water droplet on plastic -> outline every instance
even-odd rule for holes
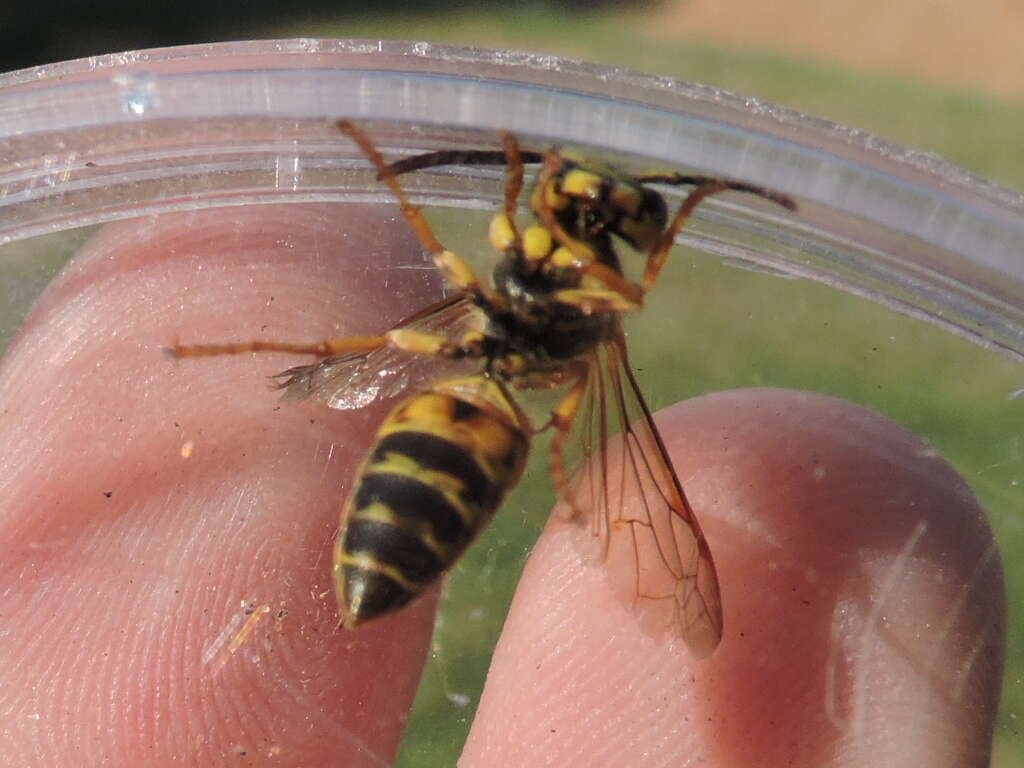
[[[122,90],[122,103],[125,111],[138,116],[144,115],[153,108],[156,83],[152,75],[144,73],[126,73],[115,76],[114,81]]]

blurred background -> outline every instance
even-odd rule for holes
[[[1024,165],[1019,140],[1024,123],[1024,3],[1001,0],[769,0],[749,4],[740,0],[571,0],[480,2],[469,0],[378,0],[374,3],[318,0],[286,5],[267,0],[250,0],[243,4],[221,0],[151,0],[143,4],[130,0],[40,0],[10,4],[0,15],[0,71],[74,58],[139,48],[222,40],[301,36],[406,38],[555,53],[718,86],[857,127],[909,146],[931,151],[1006,186],[1024,190]]]
[[[131,0],[40,0],[8,6],[0,15],[0,71],[139,48],[240,39],[296,37],[348,37],[412,39],[555,54],[707,84],[799,110],[938,155],[996,183],[1024,192],[1024,0],[664,0],[660,2],[563,0],[490,3],[465,0],[377,0],[373,3],[339,0],[286,6],[267,0],[249,0],[244,5],[223,0],[150,0],[144,4]],[[772,325],[768,339],[747,326],[731,343],[699,348],[685,392],[655,396],[655,406],[711,389],[768,384],[826,391],[869,405],[928,437],[954,461],[992,514],[1002,544],[1012,602],[1009,665],[994,766],[1024,766],[1017,716],[1024,711],[1024,624],[1016,613],[1024,586],[1024,537],[1020,537],[1020,430],[1007,423],[1006,393],[1020,386],[1019,369],[933,327],[917,324],[815,285],[773,279],[696,260],[675,290],[663,289],[664,295],[691,309],[684,325],[699,326],[715,314],[700,303],[712,286],[725,287],[749,318],[778,317],[777,307],[800,307]],[[453,764],[472,709],[452,726],[453,690],[468,701],[475,701],[504,612],[496,607],[480,657],[473,662],[464,624],[441,644],[447,657],[428,669],[402,765]],[[521,556],[480,544],[457,570],[475,574],[487,569],[508,574],[507,584],[486,597],[496,606],[508,604]],[[453,617],[479,610],[478,579],[473,576],[462,598],[457,585],[449,601]],[[498,516],[493,539],[522,537],[522,519]],[[818,344],[804,322],[806,317],[830,318]],[[805,343],[788,345],[785,370],[777,359],[777,341],[798,338]],[[733,320],[731,326],[710,329],[708,339],[731,338]],[[880,352],[879,338],[901,342]],[[639,339],[667,336],[651,329]],[[433,755],[432,761],[413,760],[415,754]]]

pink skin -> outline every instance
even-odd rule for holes
[[[436,298],[438,283],[430,272],[391,269],[420,248],[387,213],[337,206],[272,206],[177,215],[110,226],[92,241],[40,301],[0,369],[3,442],[6,452],[0,538],[0,752],[9,766],[387,765],[394,755],[428,645],[437,590],[395,616],[349,632],[338,631],[329,557],[343,495],[383,413],[379,406],[345,413],[312,404],[282,405],[263,377],[305,360],[269,354],[174,362],[158,354],[168,344],[258,337],[291,341],[376,331]],[[571,527],[554,520],[532,556],[494,661],[481,707],[460,766],[480,766],[972,766],[985,764],[998,694],[1005,630],[1005,599],[998,556],[978,505],[953,470],[897,425],[849,403],[797,392],[754,390],[717,394],[678,405],[660,418],[665,438],[717,559],[725,604],[726,637],[712,659],[696,662],[682,645],[647,638],[609,593],[602,570],[579,565]]]

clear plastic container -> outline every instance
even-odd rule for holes
[[[863,133],[705,87],[541,56],[384,41],[293,40],[201,46],[104,56],[0,76],[0,265],[4,279],[3,342],[13,339],[31,304],[82,245],[104,237],[185,237],[189,212],[266,205],[268,222],[282,215],[277,204],[391,204],[357,149],[335,129],[334,119],[347,116],[362,125],[388,157],[446,147],[495,147],[499,131],[511,131],[530,149],[564,144],[629,168],[673,168],[739,178],[790,194],[800,202],[796,216],[741,196],[721,197],[702,207],[644,314],[630,327],[636,365],[655,408],[705,391],[755,385],[804,388],[848,398],[889,416],[922,436],[957,467],[988,511],[1006,561],[1011,616],[1009,654],[995,766],[1018,765],[1024,746],[1012,722],[1024,709],[1021,606],[1024,572],[1014,558],[1024,548],[1021,427],[1024,422],[1024,198],[925,154],[897,147]],[[515,580],[552,497],[539,464],[491,530],[453,574],[399,764],[446,765],[457,756]],[[290,610],[247,582],[235,593],[217,596],[223,611],[191,644],[228,687],[233,675],[258,675],[270,656],[295,650],[274,643],[289,621],[324,627],[322,616]],[[485,222],[502,197],[501,168],[459,168],[402,177],[416,201],[427,206],[443,241],[486,265]],[[424,256],[411,240],[389,248],[389,234],[363,246],[369,261],[338,286],[342,306],[359,305],[358,292],[394,285],[395,306],[384,318],[397,319],[441,289]],[[119,389],[90,418],[163,406],[144,391],[152,377],[181,376],[130,323],[112,333],[133,349],[154,351],[150,375]],[[286,335],[290,322],[226,309],[220,332],[231,338]],[[270,305],[256,260],[237,290],[240,307]],[[328,591],[323,541],[308,541],[310,572],[290,575]],[[204,301],[201,286],[181,295],[180,339],[199,342],[190,331],[190,313]],[[181,430],[182,460],[203,461],[201,432]],[[338,444],[304,457],[313,476],[326,476]],[[249,745],[241,734],[236,748],[291,764],[271,744]],[[69,362],[80,334],[73,312],[64,320]],[[152,621],[171,627],[176,606],[155,602]],[[259,470],[239,469],[239,506],[243,506],[245,482],[259,484]],[[365,724],[350,739],[363,739],[374,703],[347,715]],[[288,531],[266,540],[267,570]],[[148,637],[144,617],[132,616],[125,631]],[[318,320],[302,336],[313,339],[336,329]],[[257,226],[261,216],[238,213],[239,228]],[[256,387],[267,366],[236,384]],[[40,367],[62,365],[63,357],[36,358]],[[176,285],[149,283],[147,290],[176,292]],[[28,529],[17,541],[48,542]],[[386,763],[367,747],[365,765]],[[102,229],[114,222],[151,229]],[[405,231],[399,218],[379,226]],[[77,284],[65,271],[61,291]],[[171,482],[167,495],[190,493]],[[359,641],[338,635],[342,650]],[[189,395],[209,395],[193,381]],[[123,514],[116,524],[143,525]],[[210,280],[228,276],[213,265]]]

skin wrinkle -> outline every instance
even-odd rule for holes
[[[871,658],[873,633],[877,633],[877,628],[886,609],[887,599],[905,570],[907,563],[927,529],[925,521],[919,521],[896,556],[870,606],[857,648],[860,659],[853,684],[852,705],[852,713],[846,726],[854,740],[863,739],[865,730],[864,726],[866,699],[868,689],[867,680]]]

